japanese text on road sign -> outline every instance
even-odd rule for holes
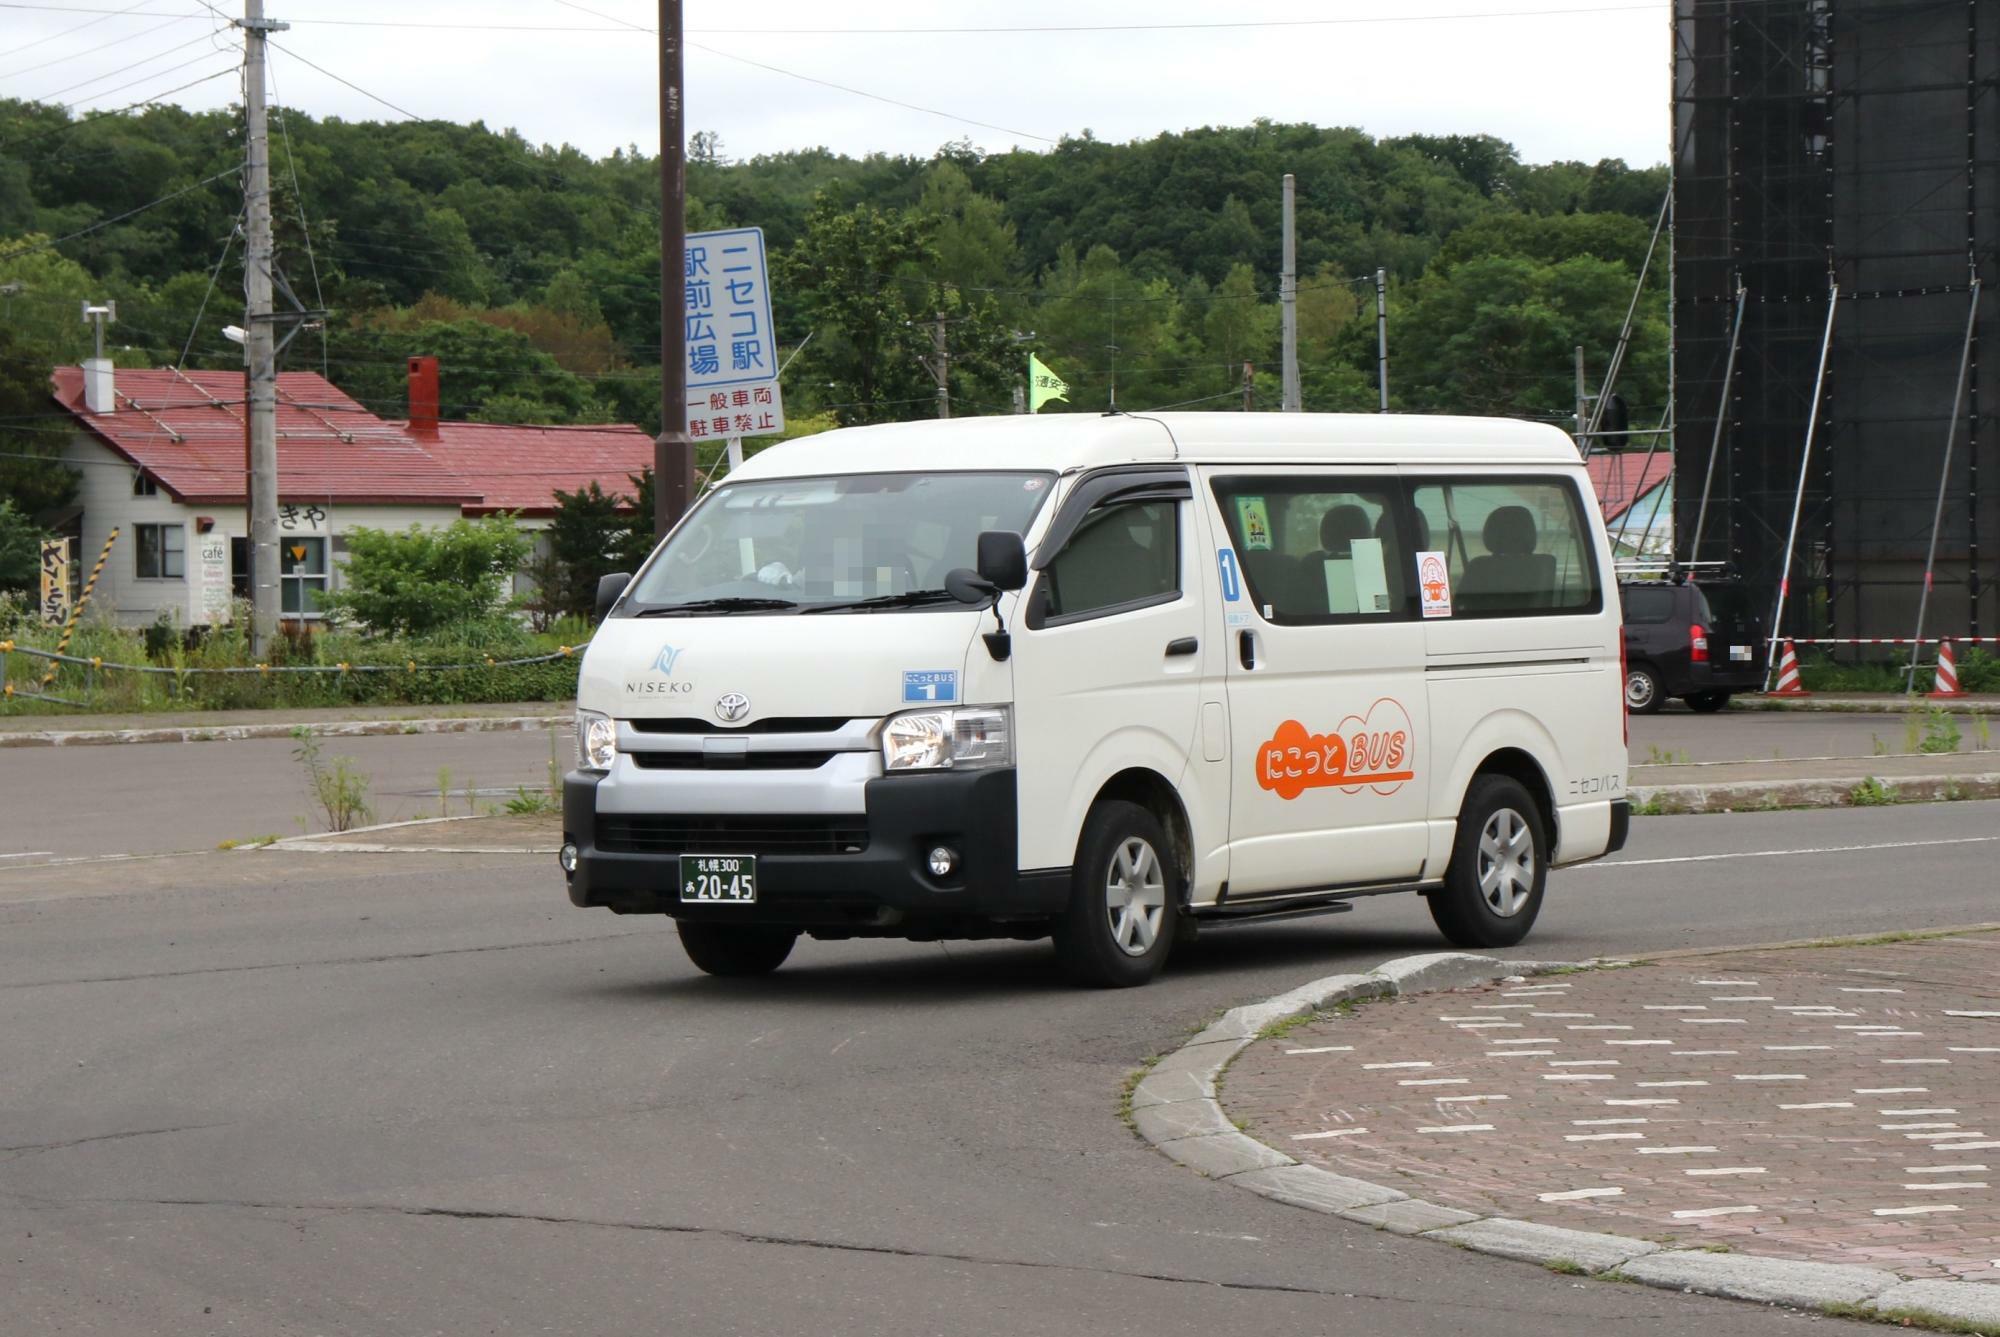
[[[689,234],[686,239],[684,312],[689,435],[695,439],[730,438],[783,433],[785,416],[778,381],[778,349],[772,325],[767,262],[762,229],[753,227]]]

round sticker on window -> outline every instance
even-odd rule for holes
[[[1046,480],[1037,477],[1024,480],[1024,490],[1030,492],[1041,490],[1046,485]]]

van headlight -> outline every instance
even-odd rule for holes
[[[598,712],[579,709],[576,713],[576,734],[580,769],[600,772],[609,770],[616,754],[616,727],[611,719]]]
[[[912,711],[888,717],[881,731],[884,766],[886,772],[1003,767],[1012,764],[1011,739],[1011,712],[1007,705]]]

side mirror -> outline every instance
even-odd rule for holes
[[[597,586],[595,598],[595,617],[602,621],[632,581],[631,573],[612,573],[601,576]]]
[[[988,531],[978,534],[976,556],[977,575],[1000,591],[1018,591],[1026,585],[1028,576],[1026,551],[1022,534],[1010,531]]]

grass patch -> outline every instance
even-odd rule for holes
[[[1820,1306],[1818,1311],[1831,1317],[1871,1322],[1935,1332],[1980,1335],[1993,1331],[1989,1326],[1919,1308],[1880,1309],[1849,1302],[1838,1302]]]
[[[1885,784],[1876,777],[1869,776],[1853,787],[1848,794],[1849,803],[1856,807],[1882,806],[1896,803],[1896,792],[1894,787]]]
[[[1808,948],[1866,947],[1937,939],[1967,935],[1968,930],[1958,929],[1893,931],[1880,934],[1845,938],[1817,939],[1797,945]],[[1991,932],[1994,930],[1972,930],[1972,932]]]
[[[1155,1054],[1146,1058],[1126,1079],[1121,1089],[1119,1100],[1119,1119],[1134,1136],[1139,1136],[1131,1103],[1137,1086],[1161,1061],[1164,1055]]]
[[[1561,1275],[1572,1276],[1587,1276],[1591,1275],[1587,1268],[1573,1260],[1558,1258],[1546,1261],[1543,1265],[1547,1271]]]

